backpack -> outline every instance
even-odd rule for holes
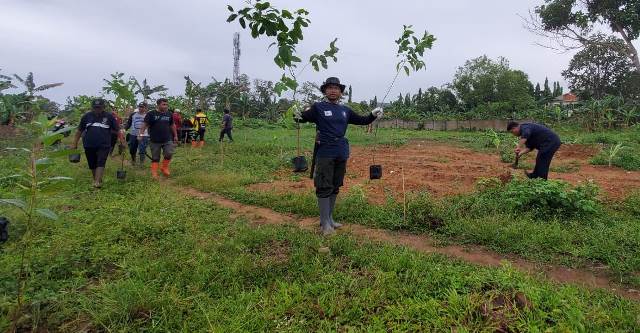
[[[0,217],[0,243],[6,242],[8,239],[8,226],[9,222],[7,218],[5,217]]]

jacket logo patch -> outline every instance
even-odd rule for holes
[[[324,111],[324,116],[327,117],[331,117],[332,115],[332,111]]]

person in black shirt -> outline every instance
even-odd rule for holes
[[[558,135],[548,128],[542,125],[534,123],[524,123],[520,124],[516,122],[510,122],[506,129],[515,136],[521,137],[515,152],[518,157],[528,153],[533,149],[537,149],[538,153],[536,159],[536,164],[532,173],[525,173],[531,179],[537,178],[548,179],[548,175],[551,162],[554,155],[561,145],[561,141]]]
[[[225,134],[226,134],[230,141],[233,142],[232,133],[233,126],[232,124],[233,120],[229,109],[225,108],[222,122],[221,126],[221,130],[219,136],[219,142],[222,142]]]
[[[140,133],[144,133],[148,128],[152,158],[151,170],[153,179],[159,179],[158,172],[159,167],[164,176],[169,177],[170,173],[169,167],[172,156],[174,152],[175,145],[178,141],[177,130],[174,122],[172,113],[168,111],[169,107],[168,100],[164,98],[157,99],[157,110],[150,112],[145,116],[144,123],[140,129]],[[160,162],[161,152],[164,158],[160,168]],[[139,139],[142,140],[141,134],[138,134]]]
[[[115,118],[109,113],[105,112],[105,105],[106,103],[104,99],[94,99],[92,102],[92,110],[82,116],[76,134],[72,148],[77,149],[79,140],[82,136],[83,141],[83,145],[89,168],[93,173],[94,187],[101,188],[105,165],[111,148],[111,139],[112,135],[116,135],[123,144],[124,138],[119,130],[119,126]]]

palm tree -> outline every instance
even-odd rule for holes
[[[4,75],[0,74],[0,95],[2,95],[2,91],[11,88],[16,88],[16,86],[12,84],[12,78],[9,76]]]

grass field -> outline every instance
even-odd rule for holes
[[[174,182],[152,183],[146,171],[129,168],[126,182],[115,180],[116,160],[109,161],[105,189],[93,191],[85,165],[70,165],[62,159],[45,173],[73,177],[56,192],[42,197],[43,204],[61,215],[58,221],[40,220],[27,236],[19,213],[2,206],[2,213],[11,219],[10,241],[0,246],[0,331],[11,327],[20,269],[20,249],[27,247],[25,305],[18,324],[22,330],[49,331],[412,331],[563,331],[635,331],[640,325],[639,303],[603,291],[553,283],[524,274],[511,267],[489,268],[457,261],[438,255],[425,255],[400,246],[375,244],[345,233],[328,239],[295,227],[258,224],[210,201],[185,195],[181,188],[194,188],[246,203],[304,216],[317,215],[313,192],[254,191],[249,185],[280,180],[302,182],[306,176],[288,173],[289,160],[295,153],[295,132],[287,129],[237,129],[234,144],[209,144],[203,149],[179,148],[174,164]],[[487,179],[471,193],[438,197],[416,189],[409,194],[408,219],[404,218],[402,202],[391,193],[383,203],[370,203],[366,186],[354,186],[340,196],[337,219],[344,222],[430,235],[443,243],[480,244],[499,252],[513,254],[530,260],[586,268],[599,266],[610,272],[614,280],[638,286],[640,235],[637,194],[615,199],[580,192],[552,208],[526,197],[513,203],[511,193],[532,187],[563,197],[571,188],[524,183],[521,179],[504,185]],[[380,130],[375,139],[354,127],[349,136],[353,146],[390,145],[399,148],[413,138],[468,148],[484,154],[497,154],[484,134],[471,132],[424,132]],[[579,134],[568,132],[561,136],[572,143],[598,144],[603,137],[632,146],[640,143],[637,130],[618,133]],[[3,150],[0,177],[10,175],[24,160]],[[7,180],[0,182],[0,197],[9,197],[16,191]],[[303,129],[303,151],[311,151],[312,129]],[[521,204],[531,205],[535,210],[522,209]]]

